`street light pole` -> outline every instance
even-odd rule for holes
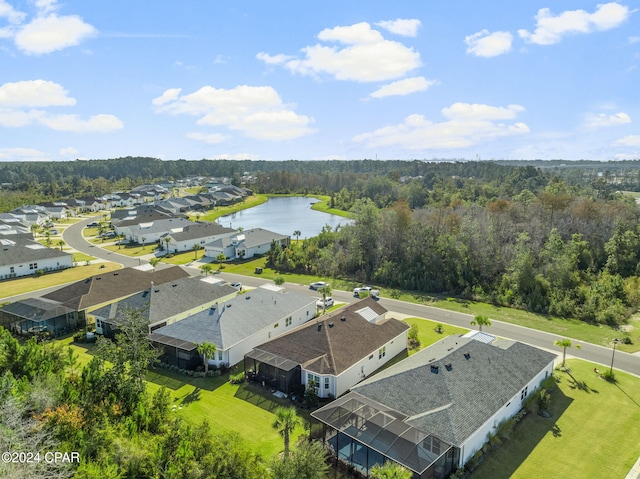
[[[613,341],[613,348],[611,364],[610,371],[610,375],[614,374],[613,373],[613,366],[615,354],[616,346],[619,340],[616,338],[614,338]]]

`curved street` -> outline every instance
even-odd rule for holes
[[[612,359],[614,359],[614,370],[622,370],[640,377],[640,355],[634,355],[616,350],[613,358],[613,349],[587,343],[571,338],[573,342],[581,344],[582,349],[571,348],[567,351],[569,355],[595,363],[602,367],[610,368]],[[380,303],[390,311],[397,312],[401,314],[429,319],[440,323],[469,328],[473,315],[381,297]],[[508,323],[492,320],[492,324],[487,332],[494,335],[518,341],[561,354],[561,350],[553,346],[554,341],[561,338],[553,334]],[[124,266],[138,266],[139,259],[108,251],[90,243],[82,236],[82,228],[91,221],[95,221],[96,217],[83,220],[68,227],[62,235],[69,246],[81,252],[105,260],[120,263]],[[255,277],[223,273],[219,276],[228,281],[238,281],[247,286],[256,287],[270,281]],[[305,285],[286,283],[287,289],[301,293],[317,296],[317,292],[311,290]],[[351,302],[355,299],[350,292],[334,290],[333,297],[340,302]],[[201,273],[198,269],[186,267],[193,276]]]

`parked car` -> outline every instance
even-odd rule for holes
[[[57,235],[59,234],[59,230],[57,229],[50,229],[50,231],[49,231],[51,235]]]
[[[318,308],[328,308],[334,305],[334,301],[332,297],[327,297],[326,300],[320,299],[316,302],[317,309]]]
[[[233,282],[229,285],[239,290],[242,290],[242,284],[239,282]]]
[[[353,291],[354,297],[360,297],[360,293],[362,292],[366,292],[367,293],[372,297],[377,299],[379,297],[380,291],[369,286],[364,286],[360,287],[356,287]]]
[[[88,224],[85,226],[91,228],[93,227],[97,227],[95,228],[99,227],[99,223],[95,222],[92,222]]]
[[[308,287],[313,290],[317,290],[329,285],[329,283],[321,281],[320,281],[309,284],[311,285]]]

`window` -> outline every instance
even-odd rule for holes
[[[373,359],[374,355],[372,353],[369,357],[369,360]]]
[[[320,384],[320,377],[312,374],[308,373],[308,377],[307,384],[310,388],[313,383],[313,387],[318,387]]]
[[[31,271],[32,270],[37,269],[38,267],[37,263],[30,263],[29,267]]]
[[[15,273],[15,267],[11,266],[10,268],[10,272],[11,274]]]
[[[524,388],[521,393],[521,400],[524,400],[527,396],[528,390],[528,386]]]
[[[386,345],[379,350],[379,360],[386,356]]]
[[[292,323],[292,318],[291,316],[287,318],[286,317],[285,326],[287,327],[291,325]]]
[[[324,388],[325,390],[329,389],[329,377],[325,377],[324,380]]]
[[[223,355],[222,351],[218,351],[218,361],[222,361],[223,359]]]

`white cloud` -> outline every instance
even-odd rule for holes
[[[79,152],[76,148],[72,147],[67,147],[59,150],[59,154],[64,157],[78,157]]]
[[[22,27],[15,36],[15,43],[18,48],[28,54],[43,54],[61,50],[68,47],[77,45],[86,38],[97,35],[97,30],[91,25],[85,22],[79,17],[74,15],[70,16],[60,16],[53,14],[43,17],[38,17]]]
[[[123,128],[123,124],[116,116],[108,114],[100,114],[92,116],[86,120],[81,119],[78,115],[72,114],[64,114],[62,115],[47,115],[40,118],[38,122],[56,131],[63,131],[79,133],[92,132],[97,132],[101,133],[115,131]]]
[[[510,114],[522,111],[522,107],[510,106],[506,108],[486,105],[470,105],[462,103],[458,103],[442,110],[443,115],[450,119],[441,123],[437,123],[427,120],[423,115],[415,114],[406,117],[402,123],[381,128],[374,131],[356,136],[351,140],[358,143],[365,143],[369,148],[382,147],[389,147],[402,148],[408,150],[422,150],[464,148],[486,142],[499,137],[519,135],[530,133],[527,125],[521,122],[511,124],[499,123],[494,120],[511,118]],[[473,108],[460,107],[466,105]]]
[[[368,23],[364,22],[349,26],[342,26],[323,30],[317,37],[323,42],[338,42],[341,46],[327,46],[319,44],[303,48],[304,58],[296,58],[281,54],[273,55],[261,52],[256,57],[268,64],[280,64],[292,72],[304,75],[313,75],[328,74],[339,80],[366,82],[385,81],[399,78],[421,65],[419,53],[401,43],[384,39],[380,32],[372,29]]]
[[[40,110],[34,110],[26,111],[6,109],[0,109],[0,126],[5,127],[23,127],[28,125],[37,123],[41,117],[43,117],[46,113]]]
[[[152,105],[159,106],[175,100],[178,98],[182,90],[181,88],[172,88],[174,89],[169,89],[164,92],[161,96],[152,100]]]
[[[617,146],[640,147],[640,135],[630,135],[620,138],[613,143]]]
[[[163,95],[153,100],[157,112],[163,112],[175,115],[182,114],[198,116],[197,124],[216,127],[225,127],[230,130],[239,131],[251,138],[276,141],[293,139],[312,133],[311,123],[315,122],[312,118],[296,113],[290,105],[286,105],[272,87],[241,85],[231,89],[220,89],[210,86],[205,86],[190,94],[179,96],[180,89],[166,90]],[[191,134],[190,138],[194,138],[203,141],[207,139],[222,139],[222,136],[209,136],[202,134]]]
[[[585,127],[590,128],[598,128],[621,125],[630,123],[631,119],[629,115],[623,112],[619,112],[614,114],[610,115],[602,113],[598,114],[591,113],[586,115],[584,123]]]
[[[44,15],[52,12],[58,9],[57,0],[35,0],[35,4],[38,10],[40,15]]]
[[[536,17],[536,30],[532,33],[523,29],[518,30],[519,36],[529,43],[541,45],[550,45],[560,42],[564,36],[574,34],[608,30],[620,26],[631,14],[628,7],[614,2],[604,4],[600,4],[592,14],[580,9],[562,12],[558,15],[554,15],[549,8],[540,9]]]
[[[421,25],[421,21],[417,19],[398,19],[391,21],[382,21],[375,24],[382,28],[387,30],[392,33],[399,35],[411,37],[416,37],[418,29]]]
[[[22,22],[26,16],[24,13],[16,10],[4,0],[0,0],[0,18],[6,18],[10,24],[14,25]]]
[[[516,118],[517,114],[525,110],[521,105],[509,105],[506,107],[497,107],[484,104],[471,104],[458,102],[441,110],[442,114],[446,117],[453,120],[503,120]]]
[[[223,142],[230,137],[221,134],[215,133],[211,133],[209,134],[193,132],[191,133],[187,133],[186,137],[190,139],[201,141],[205,143],[212,144],[217,144]]]
[[[423,77],[413,77],[393,82],[383,86],[370,94],[371,97],[376,98],[381,98],[389,96],[404,95],[427,90],[431,86],[437,83],[435,80],[428,80]]]
[[[634,44],[640,42],[640,36],[631,36],[629,37],[628,38],[628,43],[630,44]]]
[[[513,38],[511,32],[502,31],[490,32],[486,29],[464,38],[467,48],[466,52],[480,57],[494,57],[510,52]]]
[[[0,161],[49,161],[50,159],[43,153],[38,150],[30,148],[0,148]]]
[[[59,84],[49,81],[39,79],[15,82],[11,82],[0,85],[0,107],[33,107],[62,106],[75,105],[76,100],[67,96],[67,91]]]

